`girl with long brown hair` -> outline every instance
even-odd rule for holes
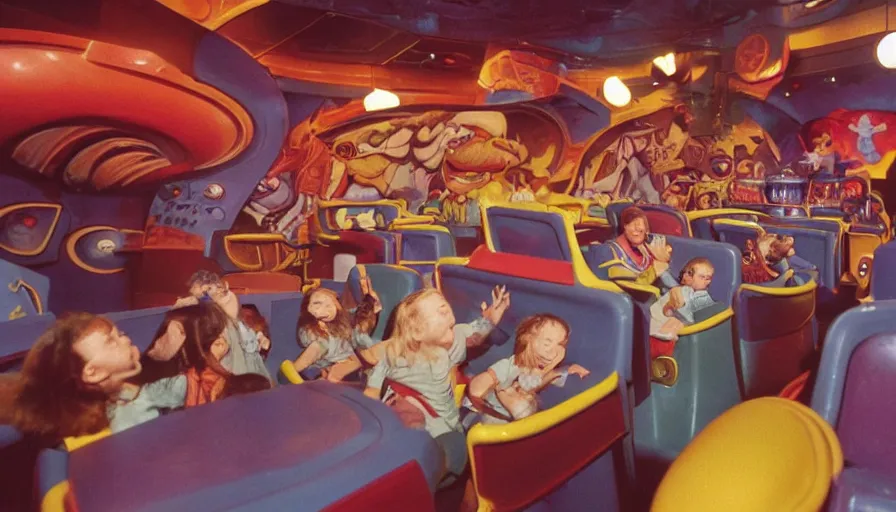
[[[361,369],[361,363],[354,350],[367,348],[373,344],[370,334],[376,325],[378,315],[382,307],[368,277],[362,275],[361,284],[362,300],[356,309],[348,310],[342,305],[336,292],[329,289],[320,287],[310,290],[305,296],[301,305],[297,329],[297,340],[303,351],[294,363],[296,370],[308,381],[319,377],[334,382],[339,382]]]

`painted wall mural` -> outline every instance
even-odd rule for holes
[[[586,152],[581,164],[576,195],[585,198],[608,196],[612,199],[629,198],[650,203],[662,203],[681,209],[703,209],[721,205],[731,194],[749,196],[751,191],[739,189],[736,180],[758,179],[778,171],[781,157],[775,142],[758,124],[748,117],[731,128],[729,133],[711,137],[689,135],[689,127],[695,118],[685,104],[668,107],[646,116],[617,125],[599,137]]]
[[[806,150],[798,160],[785,162],[774,139],[748,115],[718,136],[693,136],[689,130],[695,118],[688,104],[672,102],[651,114],[619,124],[599,134],[583,146],[571,144],[559,122],[545,109],[523,106],[453,112],[444,110],[374,116],[323,130],[315,123],[322,111],[335,108],[330,104],[292,130],[274,166],[257,185],[231,233],[280,233],[294,243],[306,244],[314,241],[316,204],[322,200],[374,201],[380,199],[403,199],[412,213],[438,211],[442,221],[458,225],[480,225],[478,205],[481,199],[548,202],[561,196],[606,202],[626,198],[649,203],[665,204],[683,210],[714,208],[732,203],[766,203],[765,179],[770,176],[804,178],[826,173],[841,175],[861,173],[867,166],[888,164],[896,153],[896,115],[883,112],[838,112],[803,125],[800,136]]]
[[[413,213],[427,206],[438,208],[444,221],[464,225],[479,225],[478,201],[484,198],[499,200],[528,199],[553,194],[550,185],[566,147],[562,129],[550,115],[535,108],[519,107],[511,109],[451,112],[435,111],[360,121],[320,134],[313,133],[314,118],[300,124],[292,131],[279,159],[256,188],[233,231],[283,233],[289,240],[308,241],[308,224],[317,201],[340,198],[349,200],[404,199]]]
[[[866,110],[840,110],[834,111],[825,117],[808,122],[802,128],[800,137],[806,151],[804,160],[813,170],[834,175],[845,175],[863,172],[871,176],[886,176],[886,172],[896,158],[896,113]]]

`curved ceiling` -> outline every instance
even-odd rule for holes
[[[51,33],[11,29],[0,30],[0,88],[5,92],[0,98],[0,109],[4,114],[4,122],[0,124],[0,144],[5,154],[20,166],[45,175],[61,177],[68,185],[97,190],[159,181],[181,173],[208,168],[233,159],[253,139],[252,119],[241,106],[215,89],[197,82],[151,52]]]

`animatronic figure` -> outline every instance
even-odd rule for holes
[[[269,326],[267,321],[255,305],[245,305],[240,308],[239,318],[247,327],[255,333],[259,342],[260,350],[260,355],[266,360],[272,345]]]
[[[361,290],[364,298],[358,308],[347,311],[340,302],[337,293],[325,288],[317,288],[306,294],[301,307],[297,330],[298,342],[304,349],[294,363],[296,370],[307,380],[320,377],[332,382],[339,382],[360,369],[362,365],[354,350],[371,347],[373,343],[369,336],[375,326],[382,306],[370,282],[369,277],[364,276],[361,280]]]
[[[623,210],[620,215],[620,221],[624,232],[613,241],[607,243],[613,254],[614,259],[605,263],[608,267],[608,275],[611,280],[632,280],[637,283],[653,285],[658,279],[667,289],[679,285],[668,271],[672,249],[666,242],[665,237],[655,235],[648,244],[649,224],[646,214],[640,208],[632,206]]]
[[[681,272],[680,279],[682,286],[674,288],[659,298],[651,307],[650,336],[661,340],[672,341],[677,340],[679,331],[686,326],[695,323],[694,313],[715,303],[708,290],[714,274],[714,268],[711,262],[705,258],[694,258],[687,262]]]
[[[193,275],[188,282],[190,296],[179,299],[175,304],[175,308],[196,304],[201,300],[210,300],[219,306],[231,320],[227,330],[226,338],[232,348],[221,362],[223,367],[234,374],[255,373],[270,378],[260,351],[270,349],[270,340],[266,338],[259,339],[254,331],[239,319],[240,307],[239,298],[218,275],[206,270],[200,270]],[[169,361],[181,348],[180,344],[173,343],[171,338],[163,336],[154,340],[146,352],[146,356],[157,361]]]
[[[59,441],[65,437],[95,434],[111,426],[114,432],[154,418],[159,415],[159,408],[182,407],[185,394],[185,379],[168,379],[138,388],[125,382],[141,373],[139,350],[132,344],[130,339],[109,320],[89,313],[73,313],[60,318],[44,333],[40,336],[26,357],[21,375],[20,389],[16,398],[13,425],[21,431]],[[125,416],[135,421],[123,422]]]
[[[340,208],[336,213],[335,218],[336,222],[340,229],[347,230],[359,230],[368,231],[386,228],[384,218],[381,212],[375,213],[373,209],[367,210],[352,216],[348,215],[346,208]]]
[[[482,316],[469,324],[457,324],[451,307],[437,289],[423,289],[409,295],[397,306],[393,333],[390,338],[363,352],[361,357],[375,365],[369,377],[365,394],[377,400],[381,398],[398,410],[410,408],[423,418],[421,426],[435,439],[445,454],[447,477],[457,477],[463,472],[467,461],[466,443],[460,422],[459,410],[454,398],[453,379],[457,366],[466,359],[467,348],[480,345],[499,322],[510,305],[510,295],[504,287],[494,287],[491,306],[481,303]]]
[[[756,253],[750,260],[752,267],[744,268],[743,281],[747,283],[758,284],[774,280],[791,269],[812,272],[817,270],[813,264],[797,256],[794,247],[794,238],[790,236],[770,233],[766,233],[757,238],[755,245],[749,243],[747,247]],[[796,284],[804,284],[800,278],[794,277]]]
[[[774,280],[779,276],[778,272],[770,268],[765,258],[760,252],[756,242],[752,239],[748,239],[745,244],[745,248],[742,254],[742,282],[748,284],[759,284]]]
[[[875,164],[881,161],[881,157],[873,140],[873,135],[887,130],[887,124],[883,123],[876,125],[872,124],[868,115],[864,114],[859,119],[857,124],[849,124],[848,128],[858,135],[857,140],[857,148],[864,158],[869,164]]]
[[[486,424],[499,424],[528,417],[538,410],[537,393],[549,384],[562,387],[570,374],[584,378],[591,372],[577,364],[558,369],[566,354],[570,331],[568,324],[560,318],[551,314],[538,314],[523,319],[516,331],[514,354],[491,365],[487,371],[473,378],[468,387],[467,405],[481,413],[481,421]]]

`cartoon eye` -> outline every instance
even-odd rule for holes
[[[334,150],[335,155],[340,158],[347,159],[351,159],[357,155],[357,150],[354,144],[350,142],[344,142],[339,144],[338,144]]]

